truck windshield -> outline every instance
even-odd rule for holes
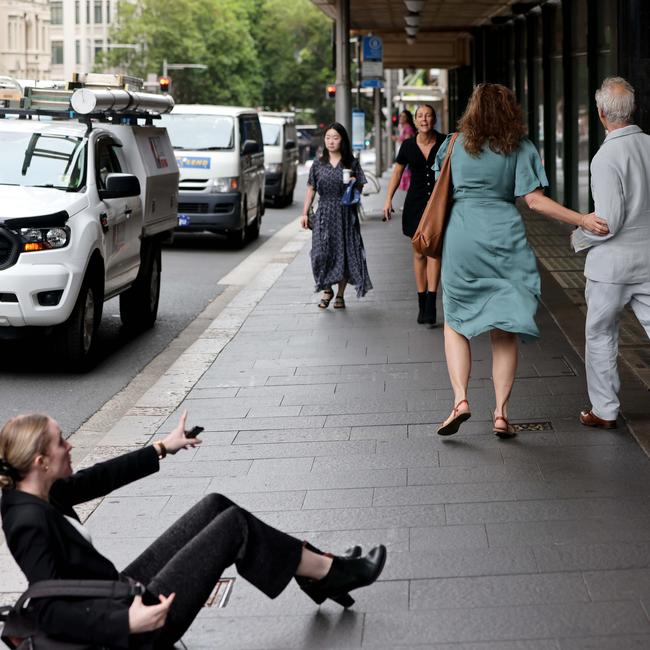
[[[50,187],[67,191],[78,191],[85,183],[85,157],[86,153],[85,138],[75,136],[15,131],[0,131],[0,149],[2,153],[2,160],[0,164],[0,185],[13,185],[33,187]]]
[[[213,115],[170,114],[161,117],[161,125],[166,127],[174,150],[229,150],[234,148],[234,121],[232,117]]]
[[[263,144],[266,146],[280,146],[281,130],[282,130],[280,125],[264,123],[261,123],[261,126],[263,138]]]

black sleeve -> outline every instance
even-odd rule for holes
[[[409,164],[409,155],[411,144],[411,139],[406,139],[401,145],[395,160],[396,163],[405,166]]]
[[[56,482],[51,489],[51,497],[57,502],[71,506],[104,496],[121,487],[158,471],[159,467],[158,453],[152,445],[127,453],[110,460],[96,464],[91,467],[77,472],[70,477]]]
[[[95,645],[106,645],[116,647],[128,647],[129,632],[128,613],[129,602],[110,599],[68,599],[41,598],[31,601],[29,610],[39,628],[52,635],[58,635],[85,642],[91,642]],[[22,506],[21,523],[12,528],[12,532],[7,541],[13,556],[27,578],[30,584],[43,580],[60,579],[64,577],[60,572],[57,560],[52,551],[51,533],[47,517],[41,508],[34,506]]]

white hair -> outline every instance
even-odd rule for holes
[[[598,109],[601,110],[607,120],[614,124],[631,124],[635,106],[635,92],[631,84],[621,77],[608,77],[603,82],[600,89],[595,92],[595,98]]]

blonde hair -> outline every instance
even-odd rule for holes
[[[7,421],[0,431],[0,465],[9,465],[11,475],[0,473],[0,489],[15,489],[17,481],[27,474],[36,456],[45,454],[47,450],[47,429],[49,421],[49,416],[42,414],[35,413],[16,416]]]

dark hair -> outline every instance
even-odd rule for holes
[[[412,113],[408,110],[404,109],[401,114],[405,114],[407,122],[412,128],[414,132],[417,132],[417,129],[415,125]],[[435,116],[435,110],[434,112],[434,118]]]
[[[468,102],[467,108],[458,123],[458,130],[464,134],[464,147],[471,156],[478,156],[485,144],[494,152],[508,155],[517,149],[526,131],[523,120],[523,112],[512,91],[503,85],[490,83],[480,83],[474,90]]]
[[[348,134],[344,126],[337,122],[335,122],[326,127],[323,134],[323,151],[320,160],[325,163],[329,163],[329,152],[324,144],[324,138],[328,131],[334,129],[341,137],[341,144],[340,148],[341,156],[341,160],[345,168],[351,168],[353,163],[355,160]]]

